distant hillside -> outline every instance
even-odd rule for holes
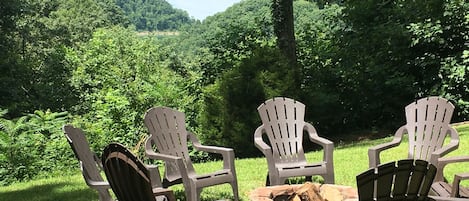
[[[130,23],[135,25],[138,31],[158,31],[173,30],[177,30],[183,25],[192,23],[194,21],[189,16],[187,12],[180,9],[173,8],[169,3],[164,0],[115,0],[117,6],[118,6],[123,10],[124,14],[128,19]]]

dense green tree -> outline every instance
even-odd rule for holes
[[[176,30],[180,28],[184,25],[192,23],[192,21],[189,16],[187,12],[180,9],[173,8],[169,3],[164,0],[115,0],[116,4],[123,10],[125,14],[132,24],[134,24],[139,31]]]
[[[298,51],[298,62],[302,69],[302,88],[301,101],[307,106],[306,119],[315,125],[316,129],[323,135],[332,137],[338,133],[336,128],[340,128],[345,114],[341,104],[341,90],[342,77],[341,70],[338,66],[338,56],[341,50],[337,45],[336,38],[345,29],[345,25],[341,18],[343,7],[336,4],[327,5],[321,9],[313,3],[302,1],[296,1],[294,6],[296,38]]]
[[[141,38],[132,30],[115,27],[111,29],[98,29],[94,34],[92,39],[78,49],[69,49],[67,56],[68,63],[75,67],[71,81],[74,89],[81,92],[79,98],[80,102],[73,110],[74,114],[81,115],[80,121],[81,127],[91,130],[93,146],[102,147],[111,141],[116,141],[134,147],[146,134],[143,128],[143,113],[151,107],[160,105],[171,107],[184,111],[185,105],[194,104],[191,96],[187,95],[182,84],[183,79],[172,71],[166,66],[164,49],[158,44],[158,38]]]
[[[438,66],[432,65],[428,66],[416,65],[413,60],[425,53],[420,49],[411,47],[411,35],[407,28],[410,23],[423,21],[441,14],[442,9],[440,0],[421,2],[372,0],[374,1],[345,1],[344,18],[347,28],[337,36],[341,50],[338,57],[340,66],[338,70],[341,80],[337,86],[340,96],[339,100],[342,104],[344,129],[350,126],[356,129],[366,129],[374,127],[395,127],[404,119],[402,107],[418,96],[432,94],[432,88],[438,81]]]
[[[257,1],[244,1],[230,8],[225,12],[206,19],[200,26],[209,28],[202,29],[202,37],[212,57],[211,66],[202,70],[209,70],[207,74],[215,78],[216,82],[209,82],[203,93],[204,101],[204,108],[199,121],[202,132],[204,136],[203,140],[213,144],[221,144],[231,147],[244,146],[237,150],[237,155],[244,157],[257,153],[252,140],[252,135],[260,120],[256,111],[257,106],[267,99],[276,96],[294,97],[296,95],[291,88],[294,84],[293,74],[291,66],[287,64],[280,52],[271,50],[276,47],[274,30],[271,18],[271,5],[269,0],[259,0]],[[301,67],[308,70],[301,77],[304,91],[311,94],[303,94],[306,103],[313,103],[307,109],[312,109],[319,104],[325,104],[319,106],[322,113],[312,115],[316,121],[323,120],[330,120],[330,111],[323,107],[326,103],[323,98],[328,94],[320,88],[311,85],[320,83],[329,77],[327,69],[333,66],[330,61],[334,53],[332,38],[337,31],[342,30],[342,24],[334,22],[340,13],[340,6],[334,6],[321,10],[314,4],[304,1],[296,1],[294,5],[298,43],[298,61]],[[332,79],[327,82],[334,84]],[[239,13],[243,13],[242,18]],[[322,93],[322,97],[317,94]]]
[[[210,78],[206,83],[213,83],[217,78],[221,76],[223,72],[238,64],[243,59],[250,57],[253,50],[263,47],[274,45],[274,34],[272,25],[271,14],[268,0],[256,0],[254,1],[243,1],[229,8],[224,12],[210,16],[199,25],[197,32],[192,32],[189,34],[199,37],[198,42],[199,47],[206,49],[214,57],[209,61],[204,61],[207,63],[202,70],[204,77]]]
[[[438,72],[438,76],[433,78],[438,82],[431,89],[437,91],[441,95],[446,97],[454,102],[457,106],[456,121],[467,120],[469,117],[469,92],[468,87],[469,41],[469,2],[460,0],[450,0],[440,2],[439,6],[441,9],[438,14],[422,20],[410,23],[407,27],[410,31],[412,35],[412,49],[418,49],[420,53],[412,62],[421,68],[425,71],[430,68]]]
[[[68,78],[72,69],[67,69],[64,63],[64,47],[75,47],[89,39],[91,34],[96,28],[112,25],[117,17],[117,13],[110,14],[103,8],[104,4],[91,0],[80,1],[62,0],[27,0],[18,2],[14,8],[19,7],[21,11],[19,16],[13,18],[16,29],[9,37],[11,45],[9,50],[10,54],[6,57],[1,59],[0,63],[7,62],[2,68],[0,79],[9,88],[3,92],[1,106],[9,109],[11,116],[19,116],[23,113],[31,113],[37,109],[51,109],[55,111],[69,108],[75,104],[75,94],[68,84]]]
[[[18,39],[19,33],[19,28],[16,22],[21,16],[21,11],[26,1],[5,0],[0,3],[0,85],[2,86],[0,89],[0,107],[9,108],[15,112],[18,108],[23,108],[23,89],[17,84],[24,82],[24,77],[27,77],[30,73],[26,67],[22,62],[21,57],[21,50],[22,42]]]
[[[264,47],[254,51],[252,56],[242,60],[240,64],[225,72],[222,77],[214,84],[207,87],[204,94],[204,98],[205,106],[200,120],[202,139],[206,144],[223,145],[229,147],[233,147],[238,157],[247,157],[260,154],[254,146],[253,137],[253,132],[260,124],[260,120],[258,116],[256,108],[264,101],[268,98],[289,93],[289,84],[291,84],[291,72],[288,66],[288,60],[276,49],[272,47]]]

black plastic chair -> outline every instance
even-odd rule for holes
[[[102,160],[104,171],[112,189],[119,201],[174,201],[176,200],[172,191],[161,187],[153,188],[150,178],[150,173],[143,163],[134,156],[130,151],[120,144],[112,143],[104,149]]]
[[[376,168],[372,168],[360,174],[356,177],[359,197],[359,201],[378,201],[383,200],[390,201],[401,200],[405,201],[416,200],[434,200],[428,197],[428,194],[436,173],[436,167],[423,160],[418,160],[406,159],[395,162],[392,162],[380,165]]]

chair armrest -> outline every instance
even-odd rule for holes
[[[308,133],[310,141],[322,146],[323,148],[323,160],[329,163],[332,163],[333,161],[333,152],[334,146],[333,142],[325,138],[318,136],[316,129],[309,123],[305,122],[305,129]]]
[[[188,131],[189,138],[193,144],[194,148],[195,148],[198,150],[213,153],[222,154],[222,155],[227,153],[234,150],[230,148],[229,148],[213,146],[201,145],[201,144],[194,133]]]
[[[270,146],[266,143],[263,140],[262,136],[264,132],[264,128],[263,126],[259,126],[255,131],[254,135],[254,139],[255,145],[263,154],[267,156],[268,154],[272,155],[272,151]]]
[[[106,181],[98,181],[91,179],[91,178],[86,172],[83,167],[82,162],[81,160],[80,163],[79,161],[81,171],[85,181],[87,185],[91,187],[91,188],[100,189],[100,188],[107,189],[111,188],[108,182]]]
[[[454,157],[450,157],[438,158],[437,162],[438,161],[436,166],[438,171],[435,178],[435,181],[442,181],[444,180],[443,175],[444,169],[446,166],[447,165],[452,163],[469,162],[469,156],[452,156]]]
[[[435,164],[439,163],[438,160],[450,152],[457,149],[459,146],[459,135],[457,131],[452,127],[449,127],[450,142],[446,145],[441,148],[436,150],[433,152],[432,153],[430,161],[431,163]]]
[[[266,143],[264,142],[262,137],[265,131],[263,125],[261,125],[255,130],[254,137],[254,141],[255,145],[263,154],[266,158],[269,172],[275,172],[275,162],[273,156],[272,148]]]
[[[234,150],[230,148],[221,147],[213,146],[201,145],[201,144],[194,133],[188,131],[189,138],[193,144],[194,148],[198,150],[207,152],[212,153],[221,154],[223,158],[224,165],[224,169],[234,169]]]
[[[145,153],[148,158],[158,160],[162,160],[164,161],[178,163],[178,159],[182,161],[182,159],[183,158],[170,155],[163,154],[155,152],[152,147],[152,140],[151,136],[146,140],[145,145]]]
[[[150,179],[152,187],[153,188],[162,187],[161,177],[160,174],[159,169],[157,165],[152,165],[144,164],[145,166],[148,170],[150,174]]]
[[[162,161],[177,163],[175,164],[179,165],[179,160],[183,165],[183,159],[180,157],[158,153],[153,150],[152,145],[152,140],[150,136],[146,141],[145,146],[145,153],[148,158],[158,160],[164,160]]]
[[[145,153],[148,158],[158,160],[162,160],[166,162],[169,162],[178,163],[179,160],[183,161],[182,160],[182,159],[183,158],[170,155],[163,154],[155,152],[152,150],[145,150]]]
[[[100,188],[105,189],[109,189],[111,188],[108,182],[106,181],[100,181],[86,180],[87,185],[91,187],[91,188],[100,189]]]
[[[310,141],[311,141],[317,144],[322,146],[325,150],[326,146],[333,146],[333,142],[325,138],[318,136],[318,135],[314,127],[309,123],[305,123],[305,129],[308,133]]]
[[[453,185],[452,183],[451,197],[459,197],[459,192],[460,184],[461,180],[468,180],[469,178],[469,172],[465,173],[459,173],[454,176]]]
[[[392,148],[397,146],[401,143],[403,134],[407,130],[406,126],[401,126],[395,133],[393,140],[390,142],[377,145],[368,149],[369,164],[369,168],[374,168],[378,166],[381,162],[380,161],[380,153],[384,150]]]

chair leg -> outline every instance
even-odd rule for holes
[[[235,201],[239,201],[239,199],[238,186],[236,181],[230,183],[232,188],[234,199]]]
[[[186,201],[197,201],[196,193],[197,194],[195,190],[194,192],[192,191],[196,189],[191,190],[193,189],[185,189],[186,199]]]
[[[99,200],[102,201],[114,201],[109,193],[109,191],[107,190],[101,189],[103,190],[99,189],[101,190],[98,190]]]
[[[165,197],[167,201],[176,201],[175,195],[174,194],[172,190],[168,189],[164,190],[164,191],[154,194],[156,196],[161,196],[161,195]]]
[[[305,176],[305,182],[312,182],[312,176]]]
[[[196,189],[195,196],[196,197],[192,197],[193,201],[199,201],[200,200],[200,196],[202,191],[202,187],[201,189]],[[194,196],[194,193],[193,194]]]
[[[324,179],[324,183],[329,184],[335,184],[334,174],[328,174],[326,175],[322,175]]]

